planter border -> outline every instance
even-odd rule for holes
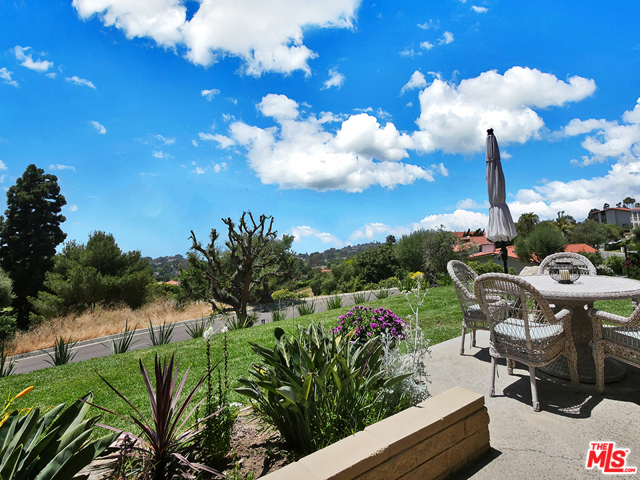
[[[265,480],[426,480],[446,478],[490,449],[489,418],[483,396],[460,387],[455,387],[417,405],[370,426],[359,432],[264,477]]]

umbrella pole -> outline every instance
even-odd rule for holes
[[[507,247],[506,242],[497,242],[497,246],[502,248],[501,249],[501,257],[503,261],[504,269],[505,274],[508,274],[508,270],[507,259],[508,258]]]

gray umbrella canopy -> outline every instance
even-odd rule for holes
[[[486,179],[490,205],[488,226],[486,232],[486,238],[493,242],[506,242],[511,240],[517,236],[517,232],[513,220],[506,202],[506,194],[505,181],[500,159],[500,155],[497,141],[493,133],[493,129],[489,129],[486,144]]]

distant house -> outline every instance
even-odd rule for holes
[[[640,225],[640,207],[635,207],[630,209],[632,228],[634,228]]]
[[[174,285],[179,286],[179,282],[174,280],[170,280],[166,282],[158,282],[158,284],[163,284]]]
[[[606,208],[602,210],[596,210],[589,213],[588,219],[594,220],[599,223],[606,224],[617,225],[623,228],[630,228],[632,224],[632,216],[631,209],[623,207],[617,207],[613,208]]]
[[[492,262],[502,266],[501,249],[496,248],[495,243],[488,241],[485,236],[464,236],[464,232],[452,232],[459,238],[460,244],[456,249],[469,249],[469,260],[485,263]],[[514,246],[507,246],[508,267],[514,268],[519,274],[524,267],[532,266],[536,266],[541,262],[527,262],[519,258],[514,251]],[[565,245],[565,252],[580,253],[584,252],[589,253],[597,252],[596,249],[584,243]]]

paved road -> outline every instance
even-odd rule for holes
[[[120,335],[112,335],[112,336],[79,342],[73,350],[76,354],[74,358],[73,363],[95,358],[111,355],[111,341]],[[51,358],[45,353],[32,352],[24,355],[19,355],[14,358],[16,364],[12,373],[26,373],[31,371],[51,367],[47,361]],[[175,323],[171,343],[179,342],[191,339],[187,327],[202,319],[194,319]],[[131,350],[145,349],[152,346],[148,329],[141,329],[136,331]],[[253,311],[259,314],[259,323],[271,323],[271,315],[269,306],[258,307]],[[307,299],[306,303],[315,302],[317,313],[326,311],[326,303],[327,296]],[[343,306],[354,305],[354,294],[341,294]],[[224,325],[222,317],[218,315],[214,322],[214,332],[219,333]],[[295,307],[289,306],[286,311],[287,317],[298,316]],[[374,292],[358,292],[366,294],[366,302],[376,298]],[[390,297],[401,293],[396,289],[390,289]]]

